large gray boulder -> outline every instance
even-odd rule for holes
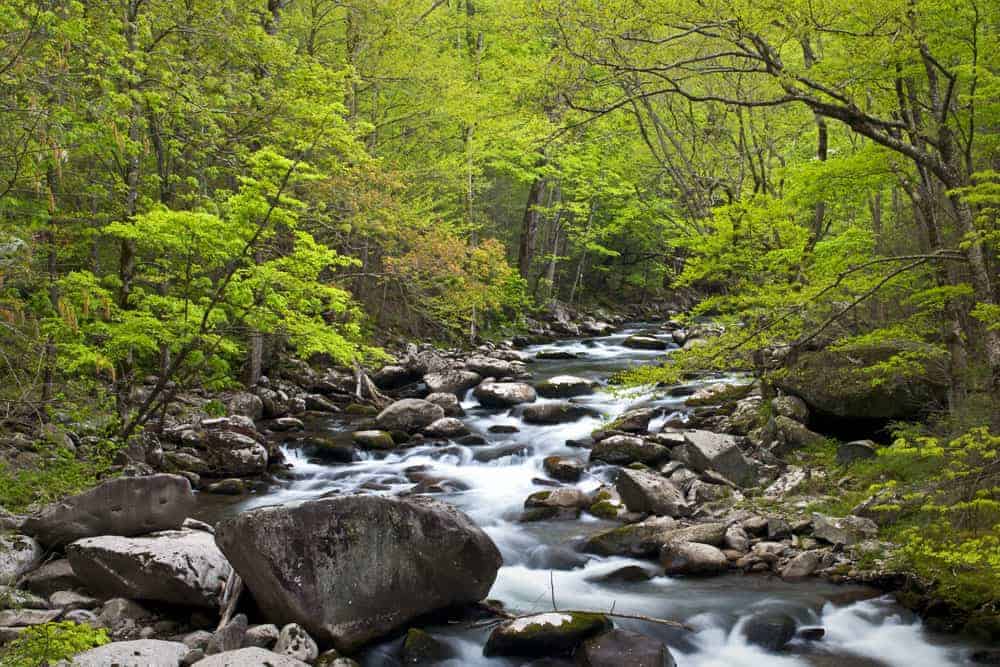
[[[484,382],[475,388],[473,394],[482,406],[492,408],[506,408],[521,404],[534,402],[537,398],[536,390],[526,383],[514,382]]]
[[[387,431],[400,431],[408,433],[416,433],[436,421],[445,417],[444,408],[422,399],[403,399],[388,406],[375,418],[381,429]]]
[[[0,585],[12,584],[22,575],[36,567],[44,554],[44,550],[36,540],[28,536],[16,534],[0,534]]]
[[[740,486],[749,486],[755,482],[755,473],[753,465],[744,455],[733,436],[700,430],[684,431],[685,444],[675,450],[675,457],[683,461],[692,469],[698,472],[712,470],[721,474],[727,479]]]
[[[194,509],[195,499],[190,483],[186,478],[176,475],[158,474],[146,477],[123,477],[109,480],[86,492],[49,505],[39,514],[28,519],[24,525],[24,532],[34,536],[44,546],[57,548],[81,538],[103,535],[133,536],[156,531],[179,528],[185,519]]]
[[[178,667],[190,648],[179,642],[145,639],[141,640],[109,643],[76,655],[70,663],[72,667],[107,667],[113,665],[117,667]]]
[[[595,533],[588,537],[581,548],[586,552],[606,556],[616,555],[641,557],[655,555],[666,540],[666,535],[675,529],[678,523],[671,517],[654,517],[641,522]]]
[[[646,513],[672,517],[679,517],[688,515],[691,509],[682,490],[670,480],[658,474],[642,470],[634,470],[625,468],[619,471],[615,481],[615,487],[628,509],[633,512]]]
[[[465,363],[465,368],[484,377],[489,377],[502,378],[516,374],[516,370],[510,361],[481,355],[477,355],[468,359]]]
[[[444,607],[481,600],[489,592],[501,563],[501,555],[489,537],[463,514],[449,505],[423,497],[397,498],[358,495],[327,498],[292,507],[269,507],[247,512],[219,523],[216,535],[217,542],[253,594],[261,609],[278,625],[297,622],[319,641],[332,644],[340,650],[350,651],[371,640],[404,626],[413,618]]]
[[[193,606],[216,607],[225,582],[232,569],[217,547],[211,534],[203,531],[182,530],[161,532],[141,537],[103,536],[79,540],[67,546],[67,555],[75,573],[91,591],[104,595]]]
[[[469,389],[477,385],[482,379],[480,375],[472,371],[460,370],[449,370],[425,375],[423,379],[430,393],[440,393],[463,394]]]
[[[209,468],[204,474],[216,477],[233,477],[262,474],[266,469],[268,462],[267,449],[255,438],[248,434],[234,430],[209,430],[205,439],[206,448],[205,459]]]
[[[309,667],[309,663],[304,662],[293,657],[279,654],[263,648],[250,647],[237,650],[220,653],[206,657],[194,663],[195,667]]]
[[[715,547],[705,544],[690,542],[679,542],[671,541],[664,545],[660,554],[660,561],[666,575],[710,575],[719,574],[728,570],[728,561],[722,551]]]

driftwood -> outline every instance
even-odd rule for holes
[[[695,628],[679,621],[637,614],[627,614],[610,611],[588,610],[577,609],[573,610],[558,610],[554,612],[538,612],[530,614],[516,615],[487,603],[482,603],[478,606],[501,618],[482,621],[471,624],[473,628],[488,627],[506,621],[527,618],[543,613],[582,613],[602,615],[607,617],[641,621],[675,628],[693,632]]]
[[[355,366],[355,373],[356,384],[355,397],[360,401],[367,401],[379,408],[383,408],[390,404],[392,400],[381,393],[365,371],[361,366]]]
[[[220,602],[221,615],[217,630],[220,630],[229,623],[233,616],[243,589],[243,581],[236,571],[232,570],[230,575],[227,579]]]

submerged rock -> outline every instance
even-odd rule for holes
[[[390,450],[395,448],[396,444],[392,436],[389,432],[381,430],[363,430],[354,432],[352,436],[353,441],[361,447],[370,450]]]
[[[576,653],[576,662],[579,667],[675,667],[675,661],[667,646],[662,641],[634,632],[621,629],[615,629],[587,640],[580,646]]]
[[[493,630],[484,648],[484,656],[514,656],[535,657],[564,655],[570,653],[585,640],[613,628],[612,624],[607,617],[599,614],[580,612],[550,612],[515,619],[504,623]]]
[[[294,507],[268,507],[247,512],[219,523],[216,539],[264,611],[275,623],[297,622],[318,640],[348,651],[403,626],[415,617],[452,605],[478,601],[485,597],[494,581],[502,559],[491,539],[462,513],[443,503],[420,497],[340,496],[309,502]]]
[[[159,474],[146,477],[123,477],[109,480],[86,492],[49,505],[39,514],[28,519],[23,529],[47,547],[60,547],[78,539],[103,535],[133,536],[152,532],[179,528],[187,516],[194,510],[195,499],[189,480],[178,475]]]
[[[522,418],[526,423],[535,424],[555,424],[571,422],[588,417],[598,417],[600,413],[592,408],[567,402],[554,402],[528,405],[523,409]]]
[[[762,612],[749,618],[743,627],[743,634],[749,642],[771,651],[780,651],[795,636],[796,623],[788,614],[781,612]]]

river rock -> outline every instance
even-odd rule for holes
[[[29,536],[16,534],[0,534],[0,585],[13,584],[24,574],[34,569],[39,563],[44,554],[44,550],[38,541]]]
[[[281,630],[273,652],[305,662],[312,662],[318,657],[319,651],[316,643],[303,627],[295,623],[290,623]]]
[[[477,373],[465,370],[449,370],[440,372],[426,374],[423,379],[430,393],[449,393],[458,395],[463,394],[468,390],[480,383],[482,377]]]
[[[461,420],[451,417],[445,417],[434,422],[424,429],[424,433],[430,437],[449,438],[454,438],[469,434],[469,429]]]
[[[713,546],[699,543],[670,541],[663,545],[660,554],[660,562],[668,576],[677,575],[711,575],[723,573],[728,569],[728,560],[721,550]]]
[[[622,431],[630,433],[643,433],[647,431],[650,422],[656,414],[656,410],[652,408],[635,408],[627,411],[618,417],[609,425],[606,430],[613,430]]]
[[[724,545],[727,526],[720,522],[711,522],[709,523],[700,523],[665,531],[659,536],[663,543],[670,542],[690,542],[720,547]]]
[[[309,667],[309,663],[261,648],[249,647],[208,656],[194,663],[195,667]]]
[[[665,541],[664,534],[676,528],[677,523],[672,517],[654,517],[641,522],[599,532],[589,536],[582,546],[584,551],[604,556],[630,556],[639,557],[655,555]]]
[[[427,395],[425,400],[441,407],[444,411],[446,417],[462,417],[465,413],[456,395],[449,393],[438,392]]]
[[[479,355],[467,359],[464,365],[467,370],[475,373],[482,377],[504,378],[516,374],[514,367],[510,361]]]
[[[652,336],[640,335],[631,335],[622,342],[622,346],[634,349],[649,350],[665,350],[669,348],[669,342]]]
[[[593,394],[596,383],[584,378],[568,375],[559,375],[539,383],[534,387],[539,395],[546,398],[568,398]]]
[[[537,398],[536,390],[526,383],[514,382],[494,382],[488,381],[481,384],[474,389],[473,394],[480,404],[489,408],[506,408],[521,404],[534,402]]]
[[[408,369],[398,365],[388,365],[383,367],[373,374],[371,379],[379,389],[390,390],[401,387],[415,380],[419,376]]]
[[[628,509],[633,512],[675,517],[685,516],[690,513],[690,508],[681,489],[668,479],[654,473],[642,470],[621,469],[615,479],[615,487]]]
[[[76,575],[85,582],[88,590],[107,596],[118,596],[192,606],[216,607],[224,584],[232,569],[215,544],[211,534],[200,531],[162,531],[143,537],[102,536],[78,540],[67,547],[67,555]]]
[[[809,550],[800,553],[789,561],[781,571],[781,578],[791,581],[805,578],[811,575],[820,567],[821,561],[821,556],[820,552],[813,550]]]
[[[604,462],[615,465],[625,465],[635,462],[651,465],[657,464],[669,458],[670,450],[664,446],[638,437],[622,435],[615,435],[598,441],[591,451],[591,460]]]
[[[386,431],[401,431],[407,433],[415,433],[445,416],[443,408],[439,406],[422,399],[403,399],[392,404],[379,413],[376,420],[380,428]]]
[[[852,545],[877,536],[878,527],[873,520],[852,515],[840,518],[825,516],[817,513],[813,515],[813,533],[815,537],[835,545]]]
[[[357,444],[364,449],[373,450],[388,450],[395,449],[396,444],[392,436],[389,432],[381,430],[363,430],[352,433],[352,440]]]
[[[580,460],[556,456],[548,456],[543,461],[543,467],[546,473],[554,479],[565,482],[575,482],[579,480],[585,468],[584,464]]]
[[[675,661],[667,646],[660,640],[624,629],[614,629],[587,640],[580,646],[575,655],[578,667],[675,667]]]
[[[570,653],[586,639],[610,630],[613,626],[608,618],[600,614],[577,612],[550,612],[519,618],[505,622],[494,629],[484,648],[484,656],[514,656],[535,657],[564,655]]]
[[[83,587],[83,582],[75,575],[68,560],[63,558],[48,562],[27,574],[21,581],[21,587],[38,595],[47,597],[58,591],[75,589]]]
[[[754,468],[741,451],[734,437],[701,430],[684,431],[685,444],[675,449],[675,456],[686,463],[690,468],[698,472],[713,470],[721,474],[727,479],[740,486],[750,486],[754,481],[755,475]]]
[[[267,450],[255,437],[235,430],[220,430],[212,429],[207,432],[205,440],[205,459],[210,469],[204,473],[218,477],[234,477],[258,475],[266,470],[268,461]]]
[[[434,665],[454,657],[453,651],[444,643],[436,639],[427,632],[417,628],[412,628],[408,631],[402,647],[401,656],[403,665]]]
[[[822,443],[825,439],[823,436],[810,430],[800,422],[788,417],[778,415],[774,419],[778,437],[778,443],[770,449],[777,456],[784,456],[794,451],[813,445]]]
[[[59,547],[81,538],[103,535],[133,536],[156,531],[179,528],[187,516],[194,510],[195,498],[189,481],[180,475],[159,474],[146,477],[123,477],[109,480],[86,492],[49,505],[39,514],[28,519],[23,530],[48,547]]]
[[[535,492],[526,499],[524,505],[526,511],[522,517],[522,521],[533,521],[551,519],[570,519],[578,517],[582,508],[586,507],[589,503],[588,497],[581,491],[575,487],[558,487],[553,489]]]
[[[742,631],[748,642],[762,647],[770,651],[780,651],[795,636],[796,623],[788,614],[781,612],[763,612],[753,615],[743,626]]]
[[[572,422],[587,417],[597,417],[601,414],[594,409],[584,406],[566,402],[554,402],[528,405],[523,408],[522,417],[525,423],[546,425]]]
[[[876,444],[870,440],[859,440],[841,444],[837,447],[836,460],[839,465],[846,466],[856,461],[877,458]]]
[[[70,663],[71,667],[178,667],[190,649],[180,642],[143,639],[134,641],[114,642],[77,654]]]
[[[217,526],[216,540],[246,583],[265,614],[278,623],[298,622],[315,638],[346,652],[405,625],[413,618],[452,605],[477,602],[487,595],[501,564],[500,553],[489,537],[461,512],[443,503],[421,497],[339,496],[308,502],[297,506],[259,508],[225,520]]]

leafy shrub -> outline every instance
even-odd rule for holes
[[[5,646],[0,653],[0,667],[37,667],[54,663],[61,660],[67,659],[80,652],[109,643],[110,640],[104,628],[95,629],[88,625],[67,621],[52,622],[27,628],[14,640]]]

